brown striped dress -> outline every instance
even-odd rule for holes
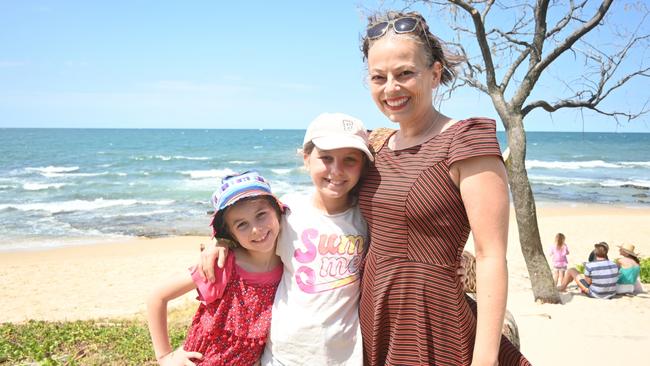
[[[361,287],[360,317],[364,348],[364,364],[371,365],[467,365],[471,363],[476,328],[475,303],[464,295],[462,286],[456,273],[464,246],[469,236],[470,227],[459,190],[449,176],[449,168],[454,162],[476,156],[491,155],[502,156],[496,138],[494,120],[473,118],[458,122],[423,144],[402,150],[390,150],[386,145],[388,138],[377,152],[374,165],[368,171],[360,192],[360,207],[368,223],[370,246],[365,261]],[[528,361],[503,337],[498,361],[500,365],[529,365]]]

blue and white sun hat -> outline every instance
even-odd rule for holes
[[[272,197],[279,207],[281,212],[284,212],[286,208],[276,196],[272,193],[270,185],[267,180],[256,171],[248,171],[243,173],[229,176],[223,178],[220,185],[216,191],[212,194],[211,201],[215,211],[211,223],[214,237],[225,237],[228,235],[222,231],[223,226],[222,221],[225,210],[242,199],[250,197],[263,196],[268,196]]]

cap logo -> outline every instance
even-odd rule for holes
[[[343,119],[342,121],[343,125],[343,130],[347,132],[348,132],[352,131],[354,126],[354,122],[350,120]]]

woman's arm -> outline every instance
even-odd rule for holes
[[[172,362],[173,360],[183,356],[198,358],[202,357],[199,353],[193,352],[189,352],[186,354],[173,354],[183,350],[172,351],[171,345],[169,339],[167,325],[167,305],[169,301],[179,297],[196,288],[189,272],[183,274],[179,274],[172,277],[165,283],[155,289],[149,297],[147,304],[147,320],[156,358],[160,364],[183,364]]]
[[[476,257],[477,299],[477,328],[472,365],[496,365],[497,362],[507,298],[507,267],[506,258],[509,212],[509,197],[506,171],[502,161],[497,156],[481,156],[455,162],[452,167],[457,175],[461,194],[468,217],[474,240]]]

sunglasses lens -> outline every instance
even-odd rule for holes
[[[367,37],[371,39],[377,38],[381,36],[385,33],[385,31],[388,26],[388,22],[382,22],[376,24],[372,26],[367,29]]]
[[[398,33],[408,33],[414,31],[419,21],[415,18],[408,17],[406,18],[401,18],[395,21],[394,26],[395,32]]]

